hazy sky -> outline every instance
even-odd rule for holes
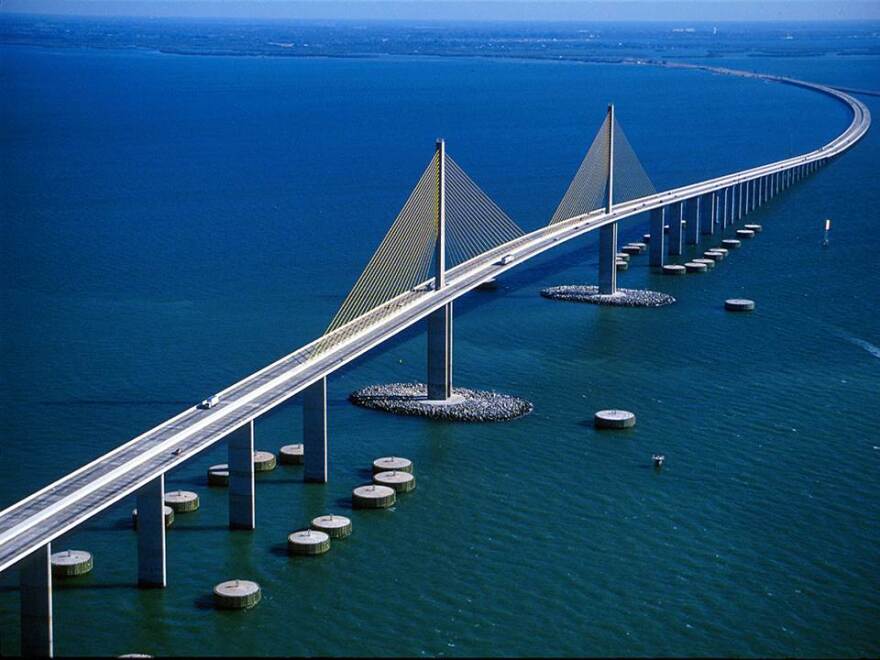
[[[452,0],[0,0],[0,13],[22,12],[111,16],[116,15],[151,16],[263,18],[457,20],[660,20],[683,21],[768,20],[880,20],[880,0],[651,0],[569,0],[478,0],[474,1]]]

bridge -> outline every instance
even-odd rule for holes
[[[51,542],[131,494],[136,494],[138,513],[138,577],[141,587],[165,587],[164,475],[219,441],[228,443],[230,528],[255,528],[253,447],[255,420],[301,392],[303,396],[304,479],[326,483],[328,454],[326,379],[330,374],[423,318],[428,320],[427,399],[441,402],[452,394],[452,305],[457,298],[541,253],[593,231],[599,231],[599,292],[615,294],[618,225],[622,221],[648,212],[650,220],[650,265],[658,268],[683,251],[683,244],[698,244],[703,235],[721,231],[852,147],[869,130],[871,115],[863,102],[835,88],[779,76],[703,67],[720,74],[744,76],[803,88],[835,98],[852,110],[852,122],[836,139],[808,153],[658,193],[633,152],[610,106],[605,120],[549,225],[527,234],[505,215],[448,155],[442,140],[398,217],[324,335],[218,393],[216,406],[193,406],[0,512],[0,572],[17,566],[20,578],[22,654],[53,655]]]

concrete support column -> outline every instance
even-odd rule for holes
[[[20,562],[21,646],[21,656],[36,657],[53,657],[52,588],[51,563],[51,544],[47,544],[32,553]]]
[[[682,254],[683,250],[683,228],[682,224],[683,216],[683,202],[677,202],[668,206],[666,216],[669,227],[669,245],[668,252],[670,256],[677,256]]]
[[[666,207],[653,209],[650,213],[650,237],[649,250],[649,265],[653,267],[661,267],[665,264],[666,258],[666,237],[664,229],[667,215]]]
[[[428,342],[427,369],[428,373],[427,394],[429,400],[446,400],[452,395],[452,349],[453,329],[452,302],[428,315]]]
[[[728,215],[730,208],[731,195],[732,189],[728,187],[724,189],[721,195],[721,205],[720,222],[722,231],[726,229],[728,225]]]
[[[604,294],[614,294],[617,290],[617,281],[616,258],[618,242],[618,226],[616,221],[600,228],[599,233],[599,293]]]
[[[685,201],[686,236],[685,241],[687,245],[695,245],[699,243],[702,197],[695,197]]]
[[[741,182],[738,186],[737,196],[738,200],[737,221],[742,219],[746,211],[747,191],[747,185],[745,182]]]
[[[702,196],[702,212],[703,218],[701,224],[701,233],[704,235],[713,235],[717,219],[719,208],[719,199],[717,191]]]
[[[308,482],[326,483],[328,479],[328,456],[327,447],[328,443],[327,410],[327,382],[325,376],[305,389],[303,393],[303,428],[304,480]]]
[[[163,588],[167,585],[166,574],[166,547],[164,509],[165,492],[164,487],[164,475],[160,475],[140,488],[136,493],[137,509],[138,585],[142,587],[154,587]]]
[[[228,436],[229,498],[229,525],[231,529],[251,530],[255,528],[255,496],[253,455],[254,451],[254,423],[251,421],[234,431]],[[308,450],[303,450],[306,455]]]

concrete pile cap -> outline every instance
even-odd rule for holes
[[[50,558],[52,574],[57,577],[70,577],[82,575],[89,573],[93,567],[93,559],[90,552],[79,550],[67,550],[56,553],[53,553]]]
[[[274,469],[277,463],[275,455],[271,452],[262,450],[256,450],[253,455],[254,470],[257,472],[270,471]]]
[[[225,609],[244,609],[255,605],[261,600],[261,587],[255,582],[247,580],[230,580],[217,584],[213,589],[214,600],[217,607]]]
[[[663,266],[663,273],[667,275],[683,275],[686,273],[686,269],[684,266],[676,264],[668,264]]]
[[[725,308],[729,311],[751,311],[755,309],[755,301],[748,299],[727,299],[725,302]]]
[[[229,484],[229,473],[228,464],[218,464],[209,467],[207,472],[208,484],[210,485],[225,486]]]
[[[387,486],[371,484],[357,487],[353,490],[352,495],[353,506],[356,508],[386,508],[392,506],[396,501],[396,490]]]
[[[700,263],[691,261],[684,264],[685,268],[688,273],[701,273],[707,271],[707,265],[704,263]]]
[[[373,479],[374,483],[393,488],[397,493],[405,493],[414,489],[416,484],[415,478],[412,473],[400,471],[387,471],[373,474]]]
[[[695,263],[700,263],[704,264],[709,268],[715,268],[715,260],[710,258],[696,258],[692,260]]]
[[[199,507],[199,497],[195,492],[178,490],[166,493],[164,501],[166,505],[170,506],[176,513],[182,513],[196,511]]]
[[[722,239],[722,245],[726,248],[731,249],[735,249],[741,247],[741,241],[734,239]]]
[[[755,231],[748,229],[737,229],[736,232],[736,236],[740,238],[753,238],[755,235]]]
[[[390,456],[376,458],[372,464],[373,473],[388,471],[392,471],[413,472],[413,465],[411,460],[402,457]]]
[[[344,516],[328,514],[312,519],[311,524],[312,528],[325,533],[331,538],[344,538],[350,535],[352,531],[352,524],[350,519]]]
[[[175,517],[174,510],[169,506],[163,504],[163,515],[165,522],[165,526],[169,527],[173,524]],[[133,521],[135,528],[137,527],[138,513],[138,509],[134,508],[131,513]]]
[[[304,455],[304,447],[302,443],[291,444],[281,447],[279,452],[280,462],[284,464],[293,464],[297,465],[303,463]]]
[[[330,536],[323,531],[308,529],[292,532],[288,537],[288,550],[291,554],[304,555],[316,555],[326,553],[330,548]]]
[[[636,422],[635,414],[629,411],[613,409],[599,410],[594,415],[594,424],[597,428],[610,429],[616,429],[629,428],[634,426]]]

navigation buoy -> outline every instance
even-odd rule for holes
[[[400,471],[387,471],[377,473],[373,475],[373,479],[374,483],[393,488],[398,493],[405,493],[409,492],[415,488],[416,484],[415,478],[412,473]]]
[[[396,500],[396,491],[392,488],[382,485],[370,484],[355,488],[352,493],[352,502],[354,508],[386,508],[395,504]]]
[[[686,275],[686,269],[684,266],[676,264],[668,264],[663,266],[662,270],[663,274],[668,275]]]
[[[209,486],[228,486],[229,482],[229,473],[228,464],[219,464],[208,467],[207,478]]]
[[[288,552],[295,555],[312,556],[318,555],[329,551],[331,543],[329,535],[325,532],[311,529],[306,529],[291,533],[288,537]]]
[[[333,539],[341,539],[349,536],[352,532],[352,524],[350,519],[344,516],[328,514],[313,519],[311,522],[311,528],[323,532]]]
[[[277,464],[275,455],[271,452],[260,450],[254,452],[253,456],[254,470],[256,472],[266,472],[274,470]]]
[[[166,528],[171,526],[174,522],[175,516],[174,510],[169,506],[163,504],[163,515]],[[134,528],[137,529],[138,521],[138,511],[136,507],[131,512]]]
[[[831,219],[826,219],[824,226],[824,235],[822,243],[823,248],[829,246],[829,235],[831,227]]]
[[[413,472],[413,465],[411,461],[405,458],[392,456],[388,456],[379,458],[373,461],[372,468],[372,472],[375,473],[386,471],[393,471]]]
[[[279,453],[280,462],[283,464],[294,465],[299,465],[303,464],[304,456],[304,447],[302,443],[294,444],[286,445],[280,448]]]
[[[166,505],[170,507],[177,513],[184,513],[196,511],[200,505],[198,496],[195,492],[187,491],[175,491],[166,493],[164,501]]]
[[[725,302],[725,309],[729,311],[751,311],[755,309],[755,301],[748,299],[727,299]]]
[[[684,264],[687,273],[704,273],[707,269],[707,265],[703,263],[699,263],[694,261],[691,261]]]
[[[89,573],[93,567],[93,558],[90,552],[79,550],[67,550],[55,553],[50,556],[52,576],[62,578],[80,576]]]
[[[630,411],[611,409],[597,411],[594,415],[594,427],[601,429],[623,429],[635,426],[636,420],[635,414]]]
[[[255,606],[261,599],[261,589],[258,583],[247,580],[231,580],[217,584],[214,588],[213,592],[215,605],[219,608],[224,609],[245,609]]]

